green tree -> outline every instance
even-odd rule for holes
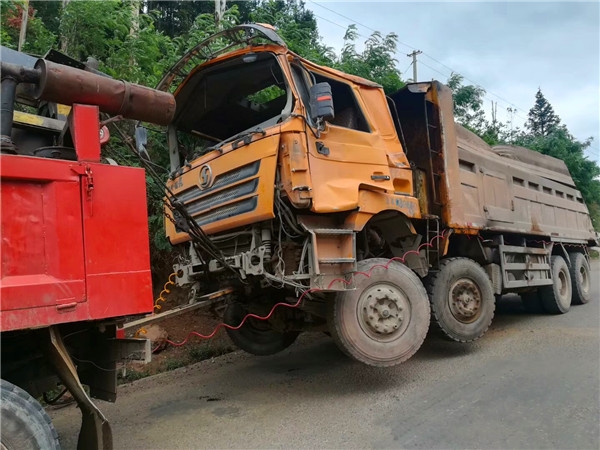
[[[56,36],[59,34],[60,19],[62,11],[62,1],[54,0],[30,0],[29,5],[36,11],[35,16],[39,18],[50,32]]]
[[[527,127],[533,135],[539,136],[540,135],[544,136],[549,134],[556,130],[560,123],[560,118],[555,114],[551,105],[545,98],[540,89],[539,88],[535,96],[535,105],[530,109],[528,117]]]
[[[544,135],[536,135],[532,133],[523,133],[515,139],[515,145],[519,145],[559,159],[564,161],[576,185],[588,207],[595,229],[600,231],[600,167],[593,161],[586,157],[584,151],[592,143],[591,138],[583,142],[578,141],[569,133],[565,126],[555,129]]]
[[[155,85],[158,81],[178,50],[169,37],[155,29],[153,15],[137,11],[141,2],[136,0],[124,1],[112,0],[103,2],[91,1],[71,1],[65,7],[60,18],[61,50],[73,58],[84,61],[91,56],[99,61],[101,70],[114,77],[146,85]]]
[[[342,71],[369,79],[382,85],[386,93],[392,93],[404,86],[400,73],[396,66],[397,61],[394,57],[397,47],[398,36],[393,32],[384,36],[379,32],[374,32],[366,41],[362,52],[356,51],[356,42],[359,36],[355,24],[348,27],[344,37],[344,44],[340,55],[333,67]]]
[[[155,26],[157,30],[172,38],[180,36],[184,36],[191,30],[195,23],[198,16],[206,14],[214,16],[215,7],[214,2],[203,0],[181,1],[145,0],[142,7],[143,11],[148,11],[152,13],[155,20]],[[245,1],[227,1],[227,7],[230,9],[235,6],[238,12],[240,22],[244,23],[249,21],[251,12],[257,7],[258,2],[253,0]]]
[[[485,133],[487,123],[483,106],[483,99],[486,93],[484,89],[478,86],[463,84],[464,77],[456,73],[452,73],[446,84],[452,91],[453,95],[455,120],[459,123],[477,134],[482,135]]]
[[[61,46],[62,51],[75,59],[84,60],[90,56],[95,58],[103,63],[114,48],[122,43],[130,32],[131,24],[131,10],[124,4],[117,0],[109,0],[101,2],[91,1],[72,1],[67,4],[62,13],[60,22]]]
[[[186,52],[221,29],[227,29],[239,24],[240,20],[239,15],[239,10],[237,5],[233,5],[224,12],[223,18],[218,29],[215,20],[214,13],[203,13],[197,16],[186,34],[175,39],[179,46],[180,51],[177,57]]]
[[[15,49],[17,48],[18,36],[21,21],[20,16],[20,11],[14,1],[1,0],[0,5],[0,17],[1,21],[0,32],[1,44],[7,47]]]
[[[56,45],[57,38],[55,34],[47,28],[43,20],[37,16],[37,12],[31,4],[28,9],[28,16],[25,42],[22,50],[28,53],[41,56]],[[22,14],[24,7],[24,1],[7,1],[3,0],[0,4],[0,33],[2,45],[16,49],[18,44],[22,20]]]
[[[125,35],[117,45],[111,46],[110,53],[104,60],[104,69],[110,75],[143,85],[152,86],[156,85],[171,62],[169,58],[174,52],[174,45],[170,38],[156,31],[150,15],[144,14],[139,16],[139,30],[132,34]]]
[[[333,55],[331,49],[322,44],[318,31],[316,19],[312,11],[306,9],[304,1],[300,0],[290,0],[284,1],[264,0],[259,2],[255,10],[250,13],[250,22],[265,23],[275,26],[279,35],[283,38],[290,50],[318,64],[331,65],[333,61]]]
[[[480,137],[487,143],[490,145],[496,145],[504,141],[505,142],[510,140],[511,132],[507,124],[502,122],[497,119],[497,103],[492,101],[491,104],[491,120],[484,119],[483,124],[483,128],[479,133]]]

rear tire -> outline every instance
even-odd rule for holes
[[[570,308],[572,297],[572,284],[568,266],[563,257],[554,254],[551,258],[551,272],[553,284],[548,286],[543,286],[539,288],[539,294],[544,308],[548,313],[555,314],[563,314],[568,312]]]
[[[570,273],[572,285],[572,304],[576,304],[579,305],[588,303],[591,299],[591,276],[589,263],[584,254],[577,252],[569,254],[571,262]]]
[[[491,280],[483,268],[473,260],[466,258],[449,258],[440,263],[439,271],[430,273],[426,279],[425,283],[427,287],[432,308],[432,312],[439,327],[448,338],[460,342],[471,342],[483,336],[488,329],[494,316],[495,308],[495,298]]]
[[[0,438],[2,449],[13,450],[60,450],[58,435],[49,417],[40,404],[30,395],[22,389],[5,380],[0,380],[1,411]]]
[[[358,261],[357,270],[370,275],[356,274],[354,279],[356,290],[340,292],[328,305],[328,321],[330,332],[337,346],[347,355],[360,362],[371,366],[382,367],[394,366],[407,360],[416,353],[423,343],[429,327],[430,309],[426,292],[420,279],[411,269],[397,262],[379,258]]]
[[[259,356],[265,356],[274,354],[284,350],[294,343],[300,333],[297,331],[288,331],[282,332],[274,330],[268,321],[263,321],[253,318],[248,318],[242,327],[237,330],[226,328],[226,331],[230,338],[237,347],[251,354]],[[235,327],[239,325],[248,312],[245,306],[239,303],[232,303],[227,306],[224,315],[224,323]]]

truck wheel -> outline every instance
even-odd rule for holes
[[[589,262],[582,253],[576,252],[570,254],[571,263],[570,272],[572,287],[572,304],[587,304],[591,299],[591,292],[590,288],[591,280]]]
[[[263,321],[252,318],[248,318],[242,327],[238,330],[232,330],[226,327],[226,332],[237,347],[251,354],[259,356],[265,356],[274,354],[282,351],[294,343],[300,333],[296,331],[291,331],[281,332],[274,330],[268,321]],[[227,306],[224,315],[224,322],[229,325],[235,326],[239,325],[248,312],[245,306],[239,303],[232,303]]]
[[[485,334],[493,319],[495,308],[495,299],[492,285],[489,277],[483,268],[473,260],[466,258],[449,258],[440,263],[439,271],[430,273],[427,278],[425,283],[427,287],[434,317],[438,326],[448,338],[460,342],[468,342],[476,340]]]
[[[0,380],[1,404],[1,429],[0,438],[2,449],[11,450],[45,450],[60,449],[57,433],[49,417],[40,404],[24,390],[4,380]]]
[[[548,286],[544,286],[540,287],[539,292],[544,308],[548,313],[555,314],[563,314],[569,311],[572,298],[572,284],[568,266],[563,257],[554,254],[551,258],[551,273],[553,284]]]
[[[420,348],[427,334],[430,318],[430,310],[426,292],[421,281],[414,272],[402,264],[384,259],[375,258],[358,262],[358,272],[364,272],[370,275],[356,274],[354,280],[356,289],[338,293],[334,299],[328,303],[328,321],[330,332],[337,346],[350,357],[364,364],[380,367],[396,365],[410,358]]]
[[[538,291],[530,292],[520,294],[522,304],[526,312],[533,314],[542,314],[546,312],[544,308],[540,297]]]

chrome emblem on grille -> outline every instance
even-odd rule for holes
[[[203,190],[208,188],[212,185],[213,179],[212,170],[209,165],[205,165],[201,167],[199,174],[199,188]]]

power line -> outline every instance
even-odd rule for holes
[[[440,71],[421,61],[420,64],[421,64],[427,67],[431,70],[440,74],[445,77],[447,77],[449,76]]]
[[[307,1],[311,3],[320,7],[348,20],[353,23],[361,26],[373,32],[379,32],[379,31],[361,23],[349,17],[342,14],[323,5],[312,0]],[[397,43],[398,43],[412,50],[416,48],[397,39]],[[346,28],[338,24],[337,25],[341,27]],[[360,36],[363,37],[365,36]]]
[[[492,101],[492,96],[513,108],[511,122],[515,117],[524,121],[523,126],[526,126],[528,119],[516,113],[517,110],[527,115],[528,112],[514,103],[487,89],[477,82],[435,58],[426,52],[418,51],[424,56],[450,71],[450,75],[454,73],[460,74],[464,80],[484,89],[485,92],[484,97]],[[380,31],[355,20],[330,8],[312,0],[307,1],[324,9],[353,23],[373,32],[378,32]],[[346,30],[348,27],[318,15],[313,12],[315,16],[329,23]],[[450,76],[424,63],[421,59],[420,63],[437,73],[447,78]],[[415,52],[415,47],[401,41],[397,37],[396,42],[401,45]],[[584,152],[596,151],[596,157],[600,156],[600,151],[594,147],[587,147]],[[413,61],[403,73],[405,73],[413,65],[415,61]],[[367,37],[357,32],[357,36],[367,39]],[[402,56],[397,49],[396,56]],[[416,73],[416,64],[413,68]]]
[[[426,52],[422,52],[423,55],[440,65],[451,71],[451,73],[457,73],[461,75],[463,79],[477,86],[481,87],[490,95],[526,114],[527,114],[527,111],[510,101],[489,90],[484,88],[481,84],[465,76],[458,71],[443,63]],[[359,22],[326,6],[323,5],[312,0],[307,1],[318,6],[351,22],[361,26],[373,32],[378,32],[374,28]],[[336,23],[315,14],[318,17],[341,28],[348,28]],[[408,44],[397,39],[397,43],[398,43],[412,50],[416,48]],[[420,62],[436,72],[441,74],[446,77],[447,75],[425,64]],[[360,37],[365,37],[357,33]]]
[[[377,32],[378,31],[336,11],[312,0],[307,1],[348,20],[351,22],[361,26],[373,32]],[[484,96],[493,95],[505,103],[525,113],[525,111],[512,103],[484,88],[478,83],[461,74],[463,79],[483,88],[486,92]],[[444,67],[448,69],[451,73],[460,73],[425,52],[418,51],[420,53]],[[331,20],[318,15],[313,12],[315,16],[342,29],[347,29],[347,27]],[[447,78],[450,76],[420,61],[423,65]],[[410,49],[414,49],[414,47],[397,39],[397,42],[405,46]],[[357,36],[367,39],[367,37],[357,32]],[[398,51],[396,51],[396,56],[401,56]],[[413,74],[413,81],[417,82]],[[413,63],[404,71],[408,70]],[[521,117],[522,121],[527,119]]]
[[[346,29],[348,28],[344,26],[318,15],[313,12],[314,16],[332,24],[344,29]],[[364,37],[359,34],[357,33],[359,36]]]

